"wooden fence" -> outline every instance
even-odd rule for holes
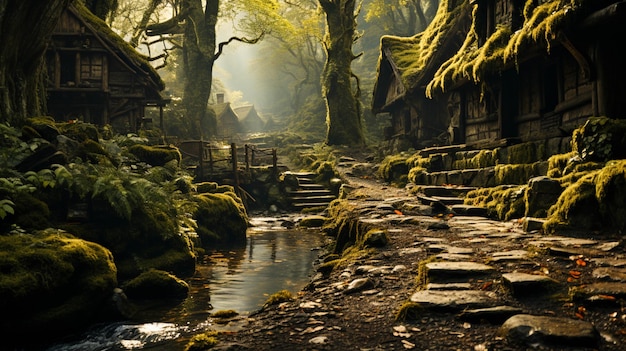
[[[199,140],[189,140],[180,142],[177,146],[181,152],[183,158],[191,159],[197,162],[196,174],[201,179],[206,179],[219,180],[215,178],[220,178],[224,179],[231,175],[235,185],[240,187],[239,176],[239,172],[243,170],[249,172],[251,167],[264,166],[271,166],[276,177],[277,175],[277,156],[275,148],[261,148],[253,144],[244,144],[243,147],[238,147],[236,143],[231,143],[230,146]],[[239,157],[243,153],[243,160]]]

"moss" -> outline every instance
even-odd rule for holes
[[[317,271],[325,275],[329,274],[331,272],[341,263],[341,259],[338,258],[333,260],[327,261],[321,264],[317,269]]]
[[[420,185],[427,185],[429,181],[428,180],[428,174],[426,169],[422,167],[414,167],[409,170],[409,172],[407,178],[407,180],[415,184]]]
[[[596,195],[596,188],[595,183],[598,172],[594,172],[584,176],[563,191],[556,204],[551,207],[548,212],[548,218],[543,228],[549,233],[554,232],[559,229],[574,228],[581,230],[585,230],[602,227],[602,217],[599,210],[599,204]]]
[[[128,297],[132,299],[144,299],[173,298],[181,299],[187,297],[189,290],[189,286],[186,282],[167,272],[154,269],[150,269],[137,277],[125,283],[122,287]]]
[[[240,198],[232,192],[227,192],[223,193],[206,193],[193,196],[198,205],[194,218],[197,222],[198,228],[198,232],[204,246],[208,246],[212,243],[245,243],[248,218],[246,210]]]
[[[619,232],[623,232],[626,228],[626,160],[610,161],[598,174],[596,180],[596,188],[595,192],[597,200],[600,206],[600,211],[606,223],[610,223],[611,228]]]
[[[408,156],[402,154],[397,155],[391,155],[384,158],[380,165],[378,171],[378,175],[383,179],[388,182],[397,181],[403,175],[407,175],[409,170],[407,164]]]
[[[324,224],[328,219],[329,218],[319,215],[313,215],[302,218],[298,224],[298,226],[306,228],[322,227]]]
[[[294,299],[293,295],[290,291],[286,290],[281,290],[271,295],[270,295],[264,304],[264,308],[285,302],[291,301]]]
[[[501,220],[509,220],[515,218],[520,218],[524,216],[526,206],[525,199],[526,185],[518,186],[514,187],[501,185],[491,188],[482,188],[468,192],[464,202],[469,205],[484,207],[488,209],[491,216],[495,217]]]
[[[427,84],[426,95],[430,97],[437,92],[446,91],[448,87],[464,80],[470,80],[476,83],[483,82],[485,77],[490,74],[517,63],[518,55],[530,46],[542,48],[549,53],[553,41],[558,40],[558,31],[568,27],[572,22],[585,15],[589,4],[593,4],[593,0],[558,0],[546,1],[540,4],[533,0],[527,0],[524,9],[524,23],[521,28],[514,31],[509,25],[499,25],[483,45],[478,45],[477,29],[473,28],[466,32],[466,37],[461,47],[454,55],[441,65],[430,82],[417,79],[410,81],[408,87],[413,87],[417,83]],[[449,19],[440,23],[433,20],[425,32],[438,31],[445,32],[449,27],[447,23],[455,19]],[[420,62],[423,70],[436,48],[430,48],[426,53],[419,52],[416,61]],[[460,16],[448,9],[440,10],[445,17]],[[435,41],[435,46],[441,42]]]
[[[139,144],[135,144],[127,149],[129,153],[130,153],[136,157],[141,161],[149,164],[153,166],[165,166],[169,161],[176,160],[177,164],[181,164],[182,156],[178,148],[172,147],[158,147]]]
[[[541,175],[540,162],[536,162],[531,164],[499,164],[494,167],[495,175],[495,180],[497,185],[518,184],[526,184],[530,178]]]
[[[424,309],[417,303],[408,301],[403,303],[396,313],[395,317],[395,321],[399,322],[403,321],[412,320],[417,320],[421,316],[420,312]]]
[[[47,204],[32,195],[28,193],[21,193],[18,195],[14,196],[14,208],[15,214],[13,222],[22,228],[40,230],[50,227],[51,224],[50,219],[50,211]],[[7,218],[8,221],[11,218]]]
[[[111,252],[98,244],[78,239],[63,231],[48,229],[31,234],[14,233],[0,236],[0,307],[3,311],[3,317],[0,326],[7,335],[19,336],[34,330],[39,330],[47,334],[63,333],[74,330],[94,321],[117,285],[116,269]]]
[[[535,143],[531,142],[527,142],[510,146],[508,149],[508,158],[506,163],[513,164],[531,164],[539,160]]]
[[[558,178],[564,176],[565,174],[566,167],[573,162],[578,154],[573,151],[568,153],[563,154],[559,154],[553,155],[548,158],[548,167],[547,176],[553,178]]]
[[[220,310],[211,314],[211,315],[213,318],[217,318],[226,319],[235,317],[239,315],[239,313],[234,310]]]
[[[484,168],[494,166],[498,163],[498,150],[496,149],[492,150],[488,150],[480,150],[478,154],[472,157],[468,162],[468,168]]]
[[[201,182],[195,184],[197,193],[212,193],[217,189],[218,185],[218,183],[214,182]]]
[[[219,341],[216,337],[219,334],[215,331],[205,332],[206,333],[198,334],[194,335],[186,345],[183,351],[202,351],[213,348],[218,345]]]
[[[441,0],[436,14],[432,21],[424,31],[412,37],[406,38],[401,38],[393,36],[383,36],[381,39],[381,47],[388,48],[391,53],[393,60],[400,70],[401,77],[403,84],[407,87],[413,87],[422,79],[427,67],[439,52],[440,46],[446,37],[453,34],[453,31],[460,29],[470,21],[470,6],[469,1],[455,0]]]
[[[57,123],[58,128],[60,132],[64,135],[81,143],[87,140],[91,140],[97,142],[100,140],[100,136],[98,128],[94,125],[90,123],[77,122],[73,123]]]

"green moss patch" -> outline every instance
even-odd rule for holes
[[[165,166],[169,161],[176,160],[177,164],[181,164],[182,156],[178,148],[172,147],[163,147],[151,146],[140,144],[136,144],[129,147],[128,152],[136,157],[141,161],[149,164],[153,166]]]
[[[198,226],[197,231],[204,247],[212,244],[229,243],[245,243],[248,218],[246,210],[240,198],[235,194],[231,192],[226,192],[222,193],[206,193],[193,196],[198,205],[198,207],[194,215]]]
[[[125,283],[122,287],[128,297],[132,299],[163,299],[176,298],[181,299],[187,297],[189,290],[189,286],[186,282],[167,272],[154,269],[150,269],[131,280]]]
[[[116,269],[111,252],[100,245],[79,239],[63,231],[49,229],[31,234],[15,233],[0,236],[0,304],[4,318],[0,322],[0,326],[7,335],[21,335],[37,330],[44,333],[66,332],[83,326],[94,321],[117,285]]]
[[[491,188],[482,188],[468,192],[464,202],[468,205],[478,206],[487,208],[492,216],[502,220],[506,220],[523,217],[526,209],[525,194],[527,187],[526,185],[516,186],[508,186],[502,185]]]

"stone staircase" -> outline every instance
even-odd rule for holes
[[[293,209],[299,211],[312,208],[327,207],[330,202],[336,198],[336,196],[333,192],[323,185],[316,182],[315,178],[318,174],[311,172],[292,172],[296,177],[298,181],[298,188],[287,192]]]

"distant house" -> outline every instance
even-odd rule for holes
[[[231,138],[244,131],[238,116],[232,108],[230,102],[224,102],[224,94],[217,94],[217,103],[210,106],[215,113],[217,125],[217,129],[216,136],[222,138]]]
[[[163,107],[168,101],[161,96],[164,85],[158,74],[143,56],[137,52],[98,18],[82,5],[77,4],[69,6],[62,15],[50,39],[46,53],[48,77],[47,104],[49,114],[57,120],[63,121],[76,119],[99,125],[111,124],[116,131],[137,131],[145,120],[145,108],[149,106]]]
[[[234,107],[234,111],[237,115],[242,126],[243,132],[259,132],[263,131],[265,126],[265,122],[261,119],[256,110],[254,105],[248,105],[235,108]]]
[[[409,38],[387,36],[382,38],[377,80],[375,84],[372,109],[375,113],[390,116],[391,124],[386,135],[389,140],[401,140],[413,147],[458,143],[480,146],[538,140],[567,135],[590,116],[604,116],[612,118],[626,118],[626,104],[622,101],[626,95],[626,67],[621,62],[621,46],[614,41],[625,36],[626,2],[615,0],[536,0],[441,0],[439,10],[426,31]]]

